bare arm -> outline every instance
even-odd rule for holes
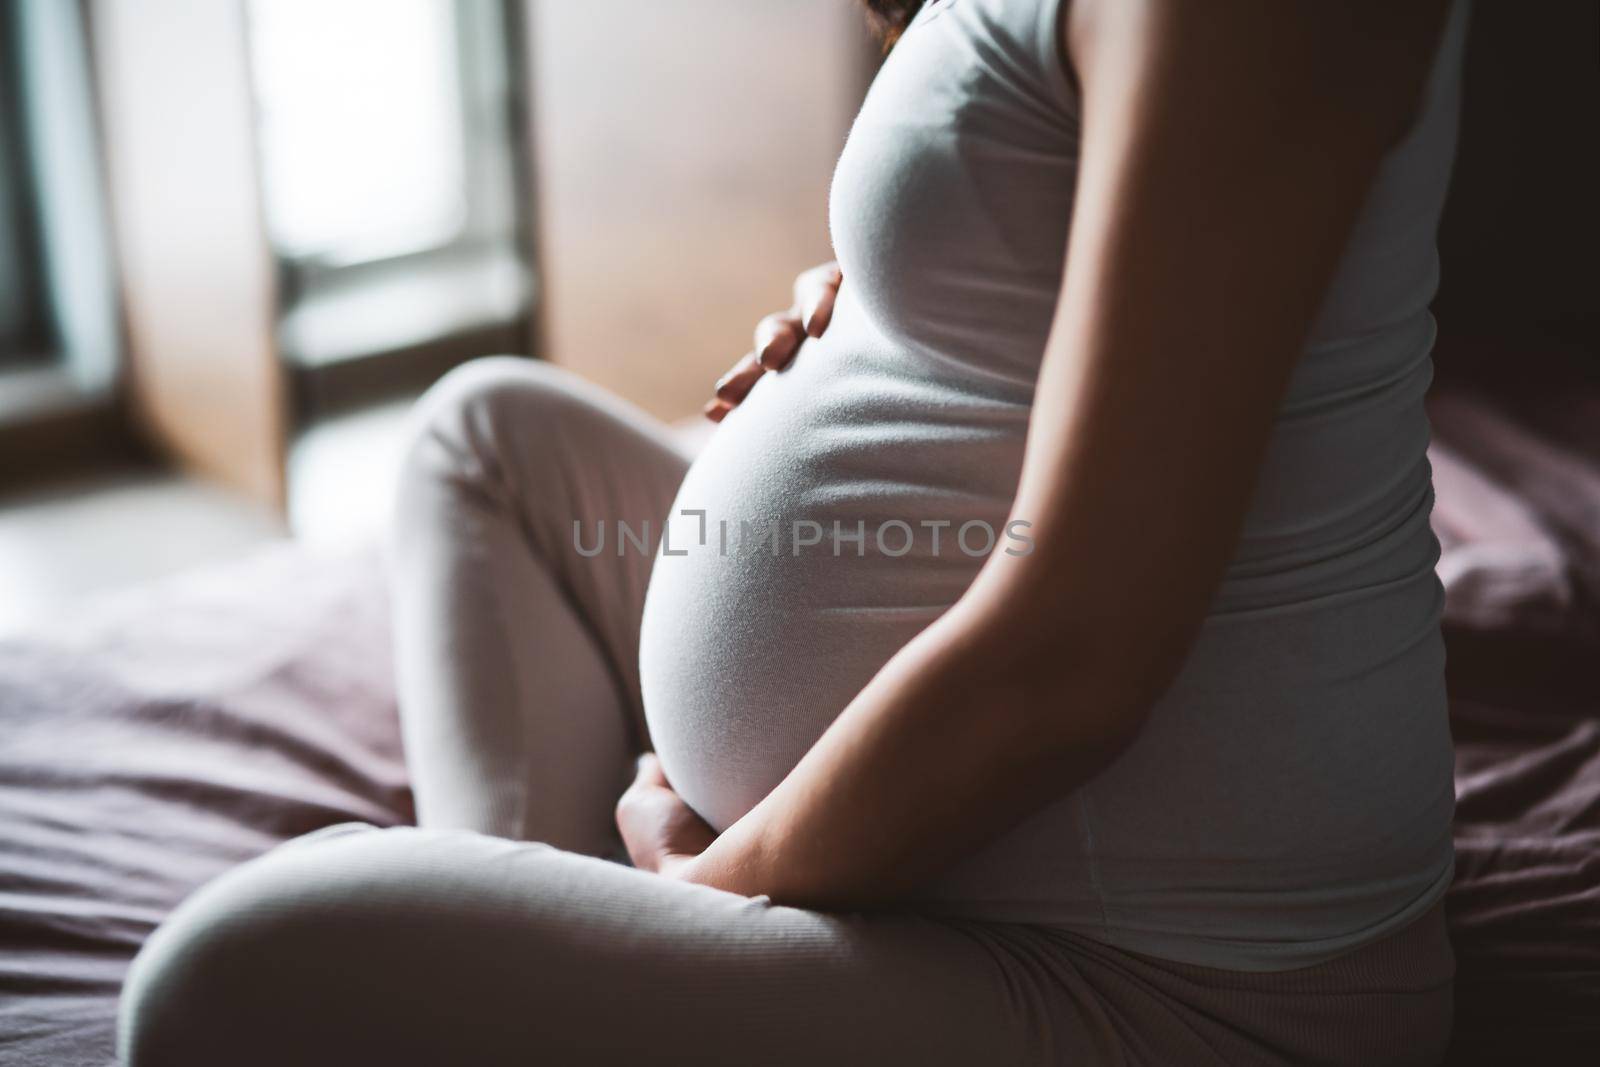
[[[1234,546],[1285,385],[1380,159],[1411,119],[1445,11],[1441,0],[1360,0],[1342,5],[1296,0],[1074,0],[1064,34],[1084,94],[1082,161],[1064,282],[1041,370],[1013,518],[1031,520],[1037,549],[1027,557],[993,555],[960,602],[889,661],[772,794],[697,855],[659,857],[663,872],[728,889],[813,906],[861,906],[895,897],[1094,775],[1135,738],[1149,709],[1182,664]]]

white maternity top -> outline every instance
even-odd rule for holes
[[[883,663],[961,596],[979,568],[992,529],[997,551],[1024,546],[1006,533],[1036,379],[1061,280],[1079,146],[1076,99],[1057,47],[1058,0],[939,0],[924,7],[889,56],[862,106],[837,166],[830,202],[832,236],[845,279],[830,328],[782,373],[767,375],[724,423],[684,480],[649,586],[640,653],[646,716],[668,776],[687,801],[719,830],[734,822],[777,784]],[[1400,928],[1442,895],[1452,876],[1452,753],[1447,724],[1423,394],[1430,382],[1436,231],[1453,150],[1465,9],[1457,5],[1418,124],[1385,160],[1288,389],[1238,548],[1186,665],[1134,743],[1110,767],[927,887],[923,908],[998,920],[1059,925],[1126,949],[1185,962],[1247,971],[1313,965]]]

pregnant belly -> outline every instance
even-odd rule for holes
[[[743,405],[727,418],[680,488],[652,574],[641,633],[641,676],[647,721],[664,769],[685,800],[719,831],[739,818],[777,784],[887,659],[960,597],[989,552],[1024,546],[1004,529],[1020,464],[1028,408],[943,379],[866,331],[845,311],[822,341],[808,342],[788,371],[763,378]]]

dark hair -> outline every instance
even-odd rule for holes
[[[909,24],[923,5],[924,0],[863,0],[871,26],[882,37],[886,51]]]

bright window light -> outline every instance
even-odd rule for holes
[[[337,266],[393,257],[445,245],[462,232],[467,216],[463,107],[453,0],[250,0],[251,57],[258,101],[266,218],[276,247],[285,258]]]

